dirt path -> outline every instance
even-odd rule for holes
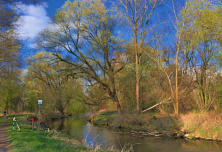
[[[8,142],[7,131],[7,120],[5,120],[0,126],[0,152],[8,152],[9,140]]]

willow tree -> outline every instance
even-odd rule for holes
[[[133,38],[135,54],[136,62],[135,60],[136,78],[136,100],[137,106],[136,108],[139,113],[140,111],[140,76],[141,78],[140,71],[140,61],[143,50],[148,33],[152,30],[153,26],[149,26],[151,25],[151,18],[155,9],[159,4],[161,0],[120,0],[121,3],[124,11],[124,13],[128,21],[131,30],[133,34]]]
[[[109,97],[116,105],[118,113],[121,113],[121,107],[117,96],[115,82],[115,76],[123,67],[116,68],[119,63],[118,59],[116,59],[114,54],[121,51],[119,44],[120,41],[113,35],[115,24],[114,19],[108,10],[106,10],[105,5],[99,0],[77,0],[73,2],[67,1],[62,8],[57,12],[56,16],[56,20],[53,29],[47,29],[42,33],[40,45],[41,47],[46,48],[54,53],[57,58],[73,67],[73,74],[77,74],[81,77],[85,79],[88,84],[99,84],[107,93]]]

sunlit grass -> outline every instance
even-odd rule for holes
[[[18,122],[19,122],[21,128],[20,132],[16,126],[14,130],[12,128],[12,121],[10,121],[9,122],[8,132],[10,143],[11,141],[10,149],[14,152],[89,152],[93,152],[94,151],[82,146],[79,142],[75,142],[75,139],[71,140],[64,136],[62,138],[62,135],[58,133],[52,131],[50,132],[42,130],[41,130],[39,134],[37,130],[32,131],[31,125],[26,121],[24,116],[18,116],[20,117],[16,117]],[[9,117],[9,121],[11,118],[12,117]]]

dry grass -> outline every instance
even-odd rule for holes
[[[182,131],[184,131],[188,132],[190,136],[202,138],[212,139],[217,140],[222,140],[222,114],[220,114],[213,112],[207,112],[205,113],[191,113],[183,115],[181,115],[181,119],[183,123]]]

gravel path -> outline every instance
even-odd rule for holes
[[[9,140],[8,142],[7,131],[7,123],[8,125],[7,120],[6,120],[1,124],[0,129],[0,152],[8,152]]]

